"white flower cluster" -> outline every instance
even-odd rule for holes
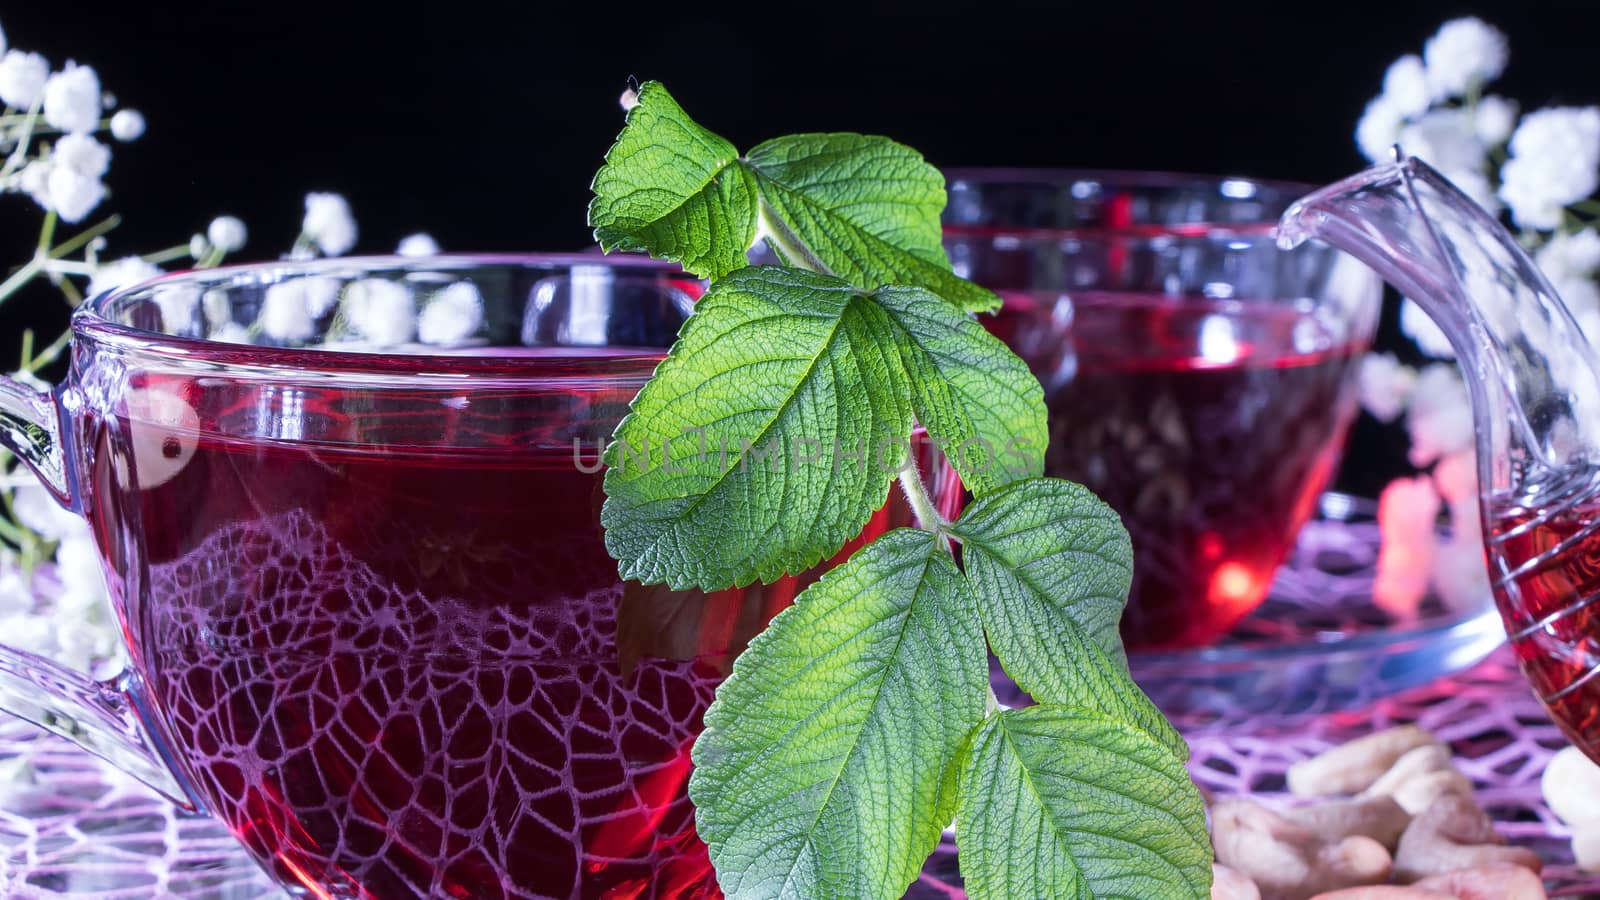
[[[10,645],[100,677],[107,677],[122,669],[122,646],[107,594],[94,540],[84,519],[61,508],[38,483],[24,483],[14,488],[13,509],[20,522],[42,537],[58,543],[53,572],[55,584],[48,589],[36,590],[34,581],[15,566],[0,567],[0,631]]]
[[[38,53],[7,47],[0,39],[0,98],[8,112],[0,121],[0,151],[7,155],[0,173],[0,192],[23,192],[67,224],[83,220],[107,196],[103,178],[110,164],[111,150],[92,135],[107,130],[116,141],[132,141],[144,134],[144,117],[134,109],[122,109],[108,116],[112,100],[103,91],[95,68],[69,60],[53,73],[47,59]],[[43,139],[57,135],[53,145]]]
[[[1541,109],[1520,118],[1515,101],[1481,91],[1504,70],[1509,57],[1505,35],[1475,17],[1449,21],[1426,43],[1422,56],[1406,56],[1392,64],[1385,75],[1382,94],[1370,102],[1356,130],[1357,145],[1372,162],[1385,160],[1393,143],[1436,167],[1486,210],[1507,213],[1542,269],[1590,339],[1600,338],[1600,234],[1581,213],[1600,186],[1600,107]],[[1375,596],[1384,607],[1402,617],[1414,612],[1430,584],[1447,604],[1481,603],[1488,592],[1477,507],[1474,431],[1467,391],[1453,363],[1436,363],[1414,370],[1386,354],[1372,354],[1363,361],[1359,387],[1362,407],[1382,422],[1404,421],[1410,440],[1410,462],[1425,473],[1391,483],[1380,498],[1379,516],[1383,539]],[[1455,356],[1440,328],[1413,302],[1405,300],[1400,312],[1400,327],[1427,356],[1449,360]],[[1448,511],[1453,536],[1439,540],[1435,527],[1441,507]]]

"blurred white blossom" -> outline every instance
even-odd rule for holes
[[[424,343],[439,345],[452,345],[461,343],[475,335],[482,323],[482,297],[477,287],[469,281],[461,281],[450,285],[434,294],[419,316],[418,337]]]
[[[406,285],[384,279],[368,278],[353,282],[347,289],[344,310],[350,324],[361,337],[379,347],[392,346],[409,342],[417,328],[415,304],[411,291]]]
[[[1463,94],[1500,75],[1508,62],[1509,52],[1507,41],[1503,33],[1474,16],[1447,21],[1425,44],[1423,54],[1428,78],[1436,96]]]
[[[1400,328],[1408,336],[1428,355],[1440,358],[1451,359],[1456,355],[1444,333],[1434,321],[1420,306],[1410,299],[1405,299],[1402,303],[1400,314]]]
[[[103,263],[94,269],[88,288],[88,296],[96,296],[104,292],[141,283],[157,277],[162,274],[162,269],[136,256],[129,256],[107,263]]]
[[[39,102],[49,75],[48,61],[39,54],[12,49],[6,52],[0,59],[0,101],[16,109],[29,109]]]
[[[69,61],[64,69],[50,75],[44,85],[43,114],[47,123],[65,132],[88,132],[96,129],[102,112],[100,84],[95,69]]]
[[[1513,101],[1497,95],[1488,95],[1478,101],[1474,114],[1474,125],[1478,138],[1488,145],[1498,145],[1508,140],[1515,128],[1518,111],[1518,105]]]
[[[1518,225],[1544,230],[1554,229],[1562,223],[1563,207],[1589,197],[1600,185],[1600,108],[1555,107],[1540,110],[1525,116],[1511,137],[1509,145],[1511,156],[1502,168],[1499,194]]]
[[[1358,392],[1361,406],[1379,420],[1386,423],[1394,421],[1405,408],[1416,382],[1417,374],[1415,370],[1400,363],[1393,354],[1381,353],[1369,353],[1362,359],[1358,377]]]
[[[1398,140],[1406,118],[1389,97],[1380,95],[1369,102],[1357,126],[1356,143],[1361,152],[1369,161],[1377,163],[1389,159],[1390,151]]]
[[[122,142],[130,142],[142,137],[146,130],[146,121],[143,115],[139,111],[131,109],[122,109],[113,114],[110,120],[109,127],[112,134],[115,139]]]
[[[259,320],[264,335],[279,341],[306,341],[315,334],[316,327],[302,279],[290,279],[267,286]]]
[[[49,168],[46,178],[46,208],[55,211],[60,219],[70,224],[79,222],[103,200],[106,194],[106,187],[98,178],[84,175],[66,166],[54,165]]]
[[[1399,57],[1387,70],[1383,82],[1383,96],[1389,100],[1400,115],[1407,117],[1420,115],[1427,110],[1434,98],[1422,58],[1414,54]]]
[[[1575,277],[1588,278],[1600,271],[1600,234],[1593,228],[1586,228],[1576,232],[1567,234],[1558,233],[1536,251],[1534,258],[1540,268],[1552,282]]]
[[[66,166],[80,175],[96,178],[103,176],[109,168],[111,154],[108,147],[86,134],[75,133],[66,135],[59,139],[54,146],[51,159],[53,164]]]
[[[357,238],[357,228],[347,200],[341,194],[313,192],[308,194],[305,199],[306,211],[302,226],[303,234],[325,254],[331,256],[341,255],[353,248]]]
[[[416,233],[403,238],[399,243],[396,251],[398,255],[409,257],[425,257],[438,255],[440,251],[439,244],[427,233]]]
[[[1420,157],[1448,176],[1453,173],[1470,172],[1483,168],[1486,158],[1486,149],[1477,134],[1473,119],[1463,108],[1434,109],[1400,130],[1399,143],[1408,154]]]
[[[207,228],[207,235],[210,243],[223,252],[234,252],[242,248],[247,241],[248,233],[245,223],[237,217],[225,215],[214,218]]]
[[[87,527],[82,517],[62,507],[41,483],[31,482],[17,485],[12,496],[13,510],[19,522],[46,539],[57,542],[87,532]]]

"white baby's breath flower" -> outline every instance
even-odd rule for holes
[[[66,166],[78,174],[92,178],[99,178],[108,171],[111,156],[110,149],[89,135],[80,133],[73,133],[61,137],[54,145],[51,155],[51,161],[56,164]]]
[[[48,173],[47,182],[48,209],[53,209],[62,221],[74,224],[81,221],[105,198],[106,186],[96,178],[83,175],[65,166],[52,166]]]
[[[308,308],[313,317],[320,318],[337,302],[342,283],[335,278],[323,276],[308,276],[299,280],[306,294]]]
[[[97,296],[108,291],[141,283],[157,277],[163,273],[161,269],[137,256],[130,256],[98,265],[92,273],[88,289],[88,296]]]
[[[461,343],[474,335],[482,324],[482,297],[477,287],[469,281],[460,281],[435,293],[420,315],[418,325],[418,338],[424,343],[439,345],[452,345]]]
[[[152,298],[161,311],[163,328],[168,334],[191,334],[196,312],[200,298],[200,289],[192,285],[176,284],[163,284],[155,287],[152,291]]]
[[[438,244],[431,236],[425,233],[416,233],[403,238],[399,243],[396,251],[398,255],[409,257],[425,257],[438,255],[440,251]]]
[[[110,130],[113,137],[117,140],[123,142],[130,142],[142,137],[146,130],[146,121],[142,113],[133,109],[123,109],[116,112],[110,119]]]
[[[233,321],[226,321],[215,326],[208,336],[209,340],[220,342],[238,344],[252,344],[253,342],[247,328]]]
[[[1588,278],[1600,269],[1600,234],[1593,228],[1586,228],[1570,234],[1558,233],[1536,251],[1535,261],[1547,277],[1553,281],[1571,278]]]
[[[207,235],[210,243],[225,253],[236,252],[245,245],[248,235],[247,227],[241,219],[230,215],[223,215],[212,220],[207,229]]]
[[[77,534],[85,527],[83,519],[77,514],[64,509],[43,486],[35,481],[17,485],[12,496],[13,509],[18,521],[32,531],[49,540],[58,541]]]
[[[1412,300],[1406,299],[1402,302],[1400,314],[1400,328],[1407,335],[1428,355],[1440,358],[1454,358],[1455,352],[1444,333],[1428,314]]]
[[[1393,422],[1404,409],[1418,377],[1415,370],[1398,362],[1394,355],[1385,353],[1369,353],[1362,360],[1358,376],[1358,392],[1361,406],[1381,422]]]
[[[301,342],[311,338],[316,332],[314,317],[310,309],[303,279],[292,279],[272,284],[267,288],[259,320],[263,334],[276,340]]]
[[[1368,103],[1356,129],[1356,143],[1364,157],[1375,163],[1390,159],[1390,150],[1398,140],[1405,118],[1392,100],[1385,95],[1380,95]]]
[[[1407,410],[1407,424],[1411,442],[1410,459],[1414,466],[1424,467],[1443,456],[1473,448],[1475,433],[1470,404],[1465,385],[1452,365],[1433,364],[1420,371]]]
[[[1501,208],[1501,204],[1492,184],[1486,175],[1481,170],[1457,170],[1440,172],[1454,184],[1471,200],[1492,215],[1497,215]]]
[[[18,185],[20,190],[30,196],[40,207],[49,210],[50,204],[48,179],[52,166],[48,160],[34,160],[25,166],[18,175]]]
[[[1486,149],[1476,133],[1473,120],[1462,108],[1433,110],[1400,130],[1399,143],[1408,154],[1419,157],[1444,173],[1475,171],[1482,168],[1486,158]]]
[[[353,248],[357,238],[357,228],[347,200],[339,193],[308,193],[305,199],[306,212],[302,226],[303,233],[319,247],[324,254],[331,256],[341,255]]]
[[[1566,277],[1552,281],[1552,285],[1561,299],[1568,309],[1580,323],[1580,329],[1584,321],[1600,314],[1600,285],[1590,278],[1582,277]],[[1585,329],[1585,334],[1592,338],[1600,336]]]
[[[1557,107],[1539,110],[1524,117],[1508,144],[1512,157],[1502,166],[1500,196],[1506,203],[1517,225],[1544,230],[1554,229],[1562,223],[1562,208],[1592,195],[1600,184],[1600,108]]]
[[[1479,138],[1487,145],[1498,145],[1508,140],[1515,126],[1518,109],[1516,102],[1498,95],[1488,95],[1479,100],[1474,111],[1474,127]]]
[[[1474,16],[1448,21],[1425,43],[1423,55],[1426,63],[1427,75],[1437,97],[1460,95],[1497,77],[1505,70],[1509,52],[1506,36],[1498,30]]]
[[[90,66],[77,64],[69,60],[63,70],[50,75],[44,86],[43,113],[47,124],[66,132],[89,132],[97,128],[102,110],[100,84],[95,70]]]
[[[205,235],[199,233],[191,234],[188,244],[188,250],[190,257],[197,261],[203,258],[210,252],[211,246],[209,241]]]
[[[347,288],[344,309],[350,325],[367,341],[379,347],[402,344],[411,340],[417,325],[414,299],[410,290],[406,285],[383,279],[370,278],[354,282]]]
[[[1399,58],[1387,68],[1383,81],[1383,96],[1387,97],[1401,115],[1409,118],[1421,115],[1429,108],[1433,97],[1422,58],[1413,53]]]
[[[6,52],[0,59],[0,101],[16,109],[31,109],[40,99],[49,76],[49,68],[47,60],[39,54],[12,49]]]

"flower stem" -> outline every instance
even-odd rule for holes
[[[55,360],[69,344],[72,329],[63,330],[62,334],[22,368],[31,375]]]
[[[59,259],[85,246],[96,238],[110,231],[118,226],[121,220],[119,215],[112,215],[52,249],[48,255],[53,259]]]

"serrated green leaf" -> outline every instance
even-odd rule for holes
[[[873,297],[905,333],[902,356],[913,392],[912,401],[917,418],[942,448],[968,488],[981,497],[1019,479],[1041,476],[1048,433],[1042,389],[1023,361],[978,322],[924,289],[897,286],[880,289]]]
[[[954,275],[942,245],[940,216],[947,198],[942,174],[914,150],[883,137],[846,133],[797,135],[763,142],[742,159],[732,144],[692,121],[659,82],[646,82],[622,132],[595,179],[589,217],[601,248],[645,251],[680,264],[696,275],[716,279],[747,265],[745,254],[756,239],[758,217],[766,216],[770,232],[790,236],[827,269],[866,290],[893,283],[919,285],[967,311],[990,311],[1000,306],[999,296]]]
[[[745,254],[755,240],[758,199],[750,172],[740,163],[735,146],[694,122],[659,83],[651,81],[641,87],[637,104],[628,114],[625,127],[593,181],[589,221],[603,250],[643,251],[678,264],[695,275],[715,279],[748,264]]]
[[[834,273],[862,287],[873,288],[888,284],[918,285],[968,311],[988,312],[1001,305],[997,294],[954,276],[942,245],[940,215],[947,201],[943,175],[916,151],[883,137],[846,133],[794,135],[763,142],[746,156],[767,214],[780,220]]]
[[[607,452],[602,516],[607,546],[625,578],[714,591],[808,569],[858,534],[873,511],[883,505],[913,420],[898,351],[899,333],[882,308],[858,289],[837,278],[784,267],[764,266],[742,269],[717,282],[698,303],[674,347],[635,400]]]
[[[1098,714],[1052,705],[1000,712],[986,720],[965,754],[957,830],[960,868],[968,895],[975,900],[1037,898],[1204,900],[1210,896],[1212,854],[1200,796],[1181,763],[1145,733]]]
[[[803,593],[742,655],[705,716],[705,729],[694,746],[689,794],[697,809],[697,832],[706,842],[723,891],[730,900],[776,897],[899,898],[920,870],[954,812],[958,751],[984,715],[988,676],[981,631],[958,570],[931,533],[903,528],[879,538]]]
[[[1010,677],[1038,702],[1083,707],[1138,726],[1185,760],[1189,753],[1184,740],[1130,677],[1117,628],[1131,581],[1132,561],[1130,540],[1116,513],[1081,485],[1057,479],[1041,478],[1018,482],[971,504],[950,530],[961,539],[963,567],[972,584],[990,646]]]

